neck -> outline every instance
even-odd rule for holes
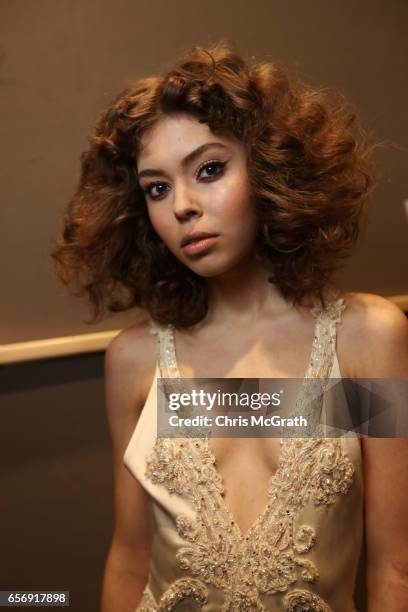
[[[271,275],[271,271],[251,254],[250,256],[222,275],[208,279],[209,295],[209,309],[206,319],[219,322],[227,320],[239,326],[250,324],[271,311],[287,309],[288,305],[277,286],[267,281]]]

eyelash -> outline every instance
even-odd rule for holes
[[[202,163],[198,168],[195,175],[197,179],[198,178],[202,170],[206,168],[211,166],[215,166],[220,169],[217,173],[211,176],[205,178],[204,182],[211,182],[215,180],[224,174],[224,167],[226,166],[226,162],[222,162],[218,160],[208,160]],[[153,196],[150,191],[155,187],[165,185],[165,183],[161,182],[155,182],[147,185],[143,190],[148,197],[153,200],[159,200],[163,198],[166,193],[166,191],[158,196]]]

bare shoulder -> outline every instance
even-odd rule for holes
[[[363,333],[372,332],[384,334],[394,334],[403,331],[407,328],[407,320],[404,314],[400,308],[388,299],[376,294],[348,292],[342,295],[345,301],[346,307],[343,315],[349,326],[353,326],[353,332],[358,332]]]
[[[338,350],[347,376],[354,377],[365,377],[404,378],[408,376],[408,320],[400,308],[384,297],[375,294],[350,292],[342,294],[346,307],[342,316],[342,323],[338,331]]]
[[[105,355],[105,375],[109,376],[112,373],[124,377],[130,376],[131,377],[136,376],[139,383],[139,390],[143,396],[146,386],[150,387],[149,380],[153,375],[157,358],[157,341],[155,336],[150,333],[148,320],[144,322],[137,323],[123,330],[111,341],[106,350]]]
[[[105,401],[108,420],[114,446],[119,448],[118,453],[122,451],[136,423],[153,380],[157,358],[157,338],[150,333],[148,322],[141,322],[121,331],[109,344],[105,353]]]

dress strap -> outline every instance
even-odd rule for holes
[[[310,310],[316,319],[314,336],[309,363],[301,389],[292,415],[308,415],[308,431],[312,431],[316,435],[324,435],[324,426],[321,421],[322,416],[324,394],[329,385],[330,377],[336,354],[336,339],[337,325],[341,320],[341,314],[345,307],[344,299],[333,295],[326,296],[325,307],[317,304]],[[298,433],[294,427],[293,436],[297,437]]]
[[[327,288],[325,297],[326,305],[325,309],[317,300],[311,310],[312,314],[317,318],[323,316],[326,320],[330,320],[336,323],[341,321],[341,314],[346,306],[344,298],[340,297],[340,293],[338,289],[332,287],[328,289]]]
[[[159,360],[159,369],[161,378],[178,378],[179,374],[175,352],[174,337],[173,339],[174,327],[172,324],[164,325],[152,320],[150,322],[150,333],[158,336]]]
[[[326,305],[324,308],[320,305],[316,305],[310,310],[316,319],[313,353],[307,378],[327,378],[331,371],[333,364],[336,351],[337,325],[342,322],[342,313],[346,307],[345,299],[339,296],[338,292],[332,292],[327,297]]]

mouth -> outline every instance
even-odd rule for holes
[[[217,236],[219,235],[215,233],[199,232],[192,232],[188,234],[187,234],[182,238],[181,242],[181,246],[182,248],[191,243],[197,242],[197,241],[208,238]]]
[[[217,234],[199,233],[201,234],[192,234],[184,238],[181,244],[183,250],[186,254],[193,255],[207,251],[210,247],[214,245],[218,239],[219,235]]]

